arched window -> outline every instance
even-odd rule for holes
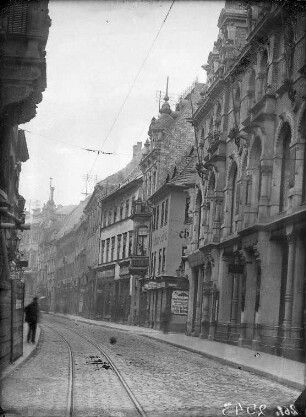
[[[261,165],[261,161],[262,147],[260,138],[256,137],[251,150],[250,155],[249,168],[249,172],[252,177],[253,189],[253,196],[250,196],[251,201],[256,205],[259,201],[261,194],[262,178]]]
[[[257,101],[260,100],[265,93],[266,91],[268,80],[268,54],[266,48],[261,54],[260,59],[259,72],[257,78],[258,82],[257,87]]]
[[[240,123],[240,116],[241,98],[240,89],[239,85],[235,88],[234,92],[234,96],[233,107],[234,107],[233,112],[234,110],[235,125],[238,127]]]
[[[255,104],[255,70],[252,68],[251,67],[249,74],[248,88],[247,92],[248,96],[248,110],[254,106]]]
[[[200,191],[199,191],[197,195],[196,202],[196,210],[198,215],[197,216],[197,244],[199,247],[200,242],[201,230],[201,213],[202,199],[202,195]]]
[[[237,199],[237,167],[236,163],[234,163],[231,170],[230,182],[229,186],[230,196],[230,233],[234,233],[235,231],[235,216],[239,207]]]
[[[290,186],[290,179],[291,175],[292,163],[290,156],[291,131],[290,125],[286,122],[283,126],[280,133],[280,142],[282,146],[281,172],[280,185],[280,197],[279,210],[282,211],[286,209],[288,202],[288,194]]]

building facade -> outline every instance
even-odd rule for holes
[[[305,90],[306,39],[305,34],[306,21],[305,8],[300,10],[273,3],[249,3],[227,2],[219,17],[219,36],[205,66],[208,82],[193,121],[197,134],[197,144],[200,156],[197,166],[199,175],[196,189],[190,189],[193,223],[190,228],[191,238],[188,247],[188,260],[191,271],[187,333],[216,341],[240,345],[302,361],[305,354],[306,304],[305,237],[305,137],[306,115]]]
[[[161,329],[168,321],[168,330],[175,332],[186,332],[186,327],[189,293],[188,295],[189,284],[185,267],[186,255],[189,233],[189,220],[188,211],[189,197],[187,190],[195,182],[195,151],[193,146],[176,164],[169,174],[165,183],[149,199],[152,212],[152,216],[150,240],[150,267],[148,273],[149,282],[144,282],[144,289],[147,293],[148,323],[150,327]]]
[[[18,247],[20,239],[19,231],[26,230],[24,210],[25,200],[19,193],[19,178],[21,170],[21,163],[29,159],[24,132],[18,129],[18,125],[28,122],[35,116],[37,104],[42,100],[42,93],[46,86],[46,56],[45,49],[50,23],[48,12],[48,1],[37,3],[24,1],[20,2],[2,1],[0,8],[0,39],[1,44],[0,99],[0,295],[1,317],[0,323],[2,331],[0,342],[0,366],[5,366],[9,361],[13,361],[22,354],[23,348],[22,334],[23,328],[23,286],[20,280],[21,262]]]
[[[148,201],[152,212],[150,236],[150,267],[146,276],[142,281],[142,289],[145,293],[147,307],[146,320],[146,325],[155,328],[161,328],[164,322],[170,323],[170,330],[177,331],[184,331],[186,327],[186,309],[182,310],[182,314],[175,314],[172,299],[177,294],[172,291],[188,290],[188,282],[183,283],[177,272],[181,264],[183,249],[186,245],[186,238],[180,238],[179,234],[184,231],[184,215],[186,196],[183,190],[183,182],[176,187],[176,176],[181,174],[181,170],[188,157],[185,153],[195,142],[193,126],[189,122],[193,115],[193,110],[201,97],[200,93],[204,85],[196,82],[188,88],[179,101],[174,110],[169,106],[168,90],[165,95],[164,102],[160,108],[158,118],[152,118],[148,133],[149,137],[144,146],[143,156],[140,163],[140,168],[143,175],[143,198]],[[177,304],[185,305],[189,293],[180,291],[181,299],[178,298]]]
[[[140,171],[136,170],[131,178],[124,183],[116,190],[101,199],[102,215],[102,222],[100,234],[100,253],[99,266],[97,272],[97,316],[115,321],[129,323],[133,323],[138,315],[137,308],[135,309],[135,294],[137,290],[136,278],[131,273],[130,267],[137,268],[137,261],[142,260],[142,268],[146,268],[148,264],[148,251],[149,225],[142,221],[139,225],[135,220],[136,209],[141,202],[140,195],[141,195],[142,177]]]

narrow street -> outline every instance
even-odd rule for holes
[[[69,415],[76,416],[138,416],[137,412],[131,400],[123,388],[110,364],[97,348],[101,348],[113,362],[141,407],[143,414],[151,417],[172,416],[191,416],[254,415],[270,416],[275,415],[276,405],[291,405],[300,393],[282,385],[244,371],[227,366],[193,353],[148,338],[138,334],[79,323],[59,317],[45,315],[41,325],[42,331],[42,341],[35,356],[5,380],[3,391],[3,407],[7,416],[41,416],[48,417]],[[69,343],[73,356],[73,365],[72,404],[71,415],[67,410],[68,400],[69,350],[62,336]],[[115,343],[110,343],[111,338],[115,338]],[[233,404],[224,408],[225,403]]]

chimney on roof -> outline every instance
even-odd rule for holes
[[[137,156],[142,153],[142,142],[137,142],[137,144],[135,145],[133,145],[133,158]]]

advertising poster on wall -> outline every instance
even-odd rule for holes
[[[188,302],[189,296],[188,291],[173,291],[172,293],[171,306],[171,312],[172,314],[181,315],[187,315],[188,311]]]

